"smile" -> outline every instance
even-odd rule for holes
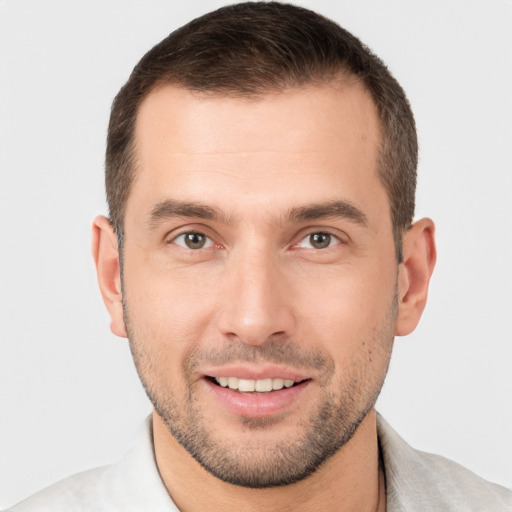
[[[253,392],[266,393],[292,387],[297,383],[293,380],[289,379],[277,378],[253,379],[246,379],[235,377],[214,377],[214,379],[220,386],[241,392],[248,393]]]
[[[221,376],[211,376],[205,375],[202,380],[218,405],[235,416],[258,417],[272,416],[284,413],[299,405],[301,398],[312,383],[312,379],[298,377],[294,379],[281,377],[271,377],[267,375],[263,378],[254,378],[254,379],[231,376],[227,373]]]

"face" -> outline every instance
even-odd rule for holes
[[[377,175],[379,128],[376,110],[368,94],[356,83],[291,90],[257,99],[242,99],[197,95],[168,85],[152,92],[141,105],[136,128],[137,175],[126,206],[123,277],[124,320],[137,370],[157,413],[175,438],[203,467],[222,480],[251,488],[289,484],[307,477],[347,442],[376,401],[386,373],[394,337],[397,306],[397,271],[389,202]]]

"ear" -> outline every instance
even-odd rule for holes
[[[436,249],[434,237],[435,227],[433,221],[427,218],[417,221],[403,236],[403,261],[399,267],[398,314],[396,326],[396,335],[403,336],[411,333],[416,327],[420,319],[426,304],[430,279],[436,262]]]
[[[96,267],[98,280],[100,289],[103,299],[111,318],[111,331],[116,335],[122,337],[127,337],[123,314],[122,295],[119,253],[116,234],[114,232],[109,220],[103,216],[97,216],[93,222],[92,237],[92,252]]]

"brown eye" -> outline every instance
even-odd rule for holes
[[[312,247],[319,249],[323,249],[328,247],[331,243],[331,235],[327,233],[314,233],[309,236],[309,241]]]
[[[340,243],[339,238],[327,232],[313,232],[306,236],[299,242],[298,247],[308,249],[325,249],[331,247]]]
[[[213,244],[212,240],[204,234],[197,232],[188,232],[180,235],[173,240],[175,244],[188,249],[196,250],[206,248],[212,246]]]

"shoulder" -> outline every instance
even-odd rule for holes
[[[168,512],[177,511],[160,477],[153,453],[152,430],[151,418],[149,417],[141,428],[134,444],[117,463],[83,472],[69,477],[37,493],[7,511],[8,512],[138,512],[145,510]]]
[[[78,512],[88,510],[101,510],[99,501],[101,497],[98,493],[98,489],[108,473],[110,466],[106,466],[76,474],[56,483],[45,489],[37,493],[7,511],[10,512],[56,512],[73,510]]]
[[[444,457],[412,449],[379,415],[378,422],[379,439],[384,461],[388,500],[388,508],[389,512],[408,511],[461,511],[512,512],[512,491],[483,479],[464,467]]]

